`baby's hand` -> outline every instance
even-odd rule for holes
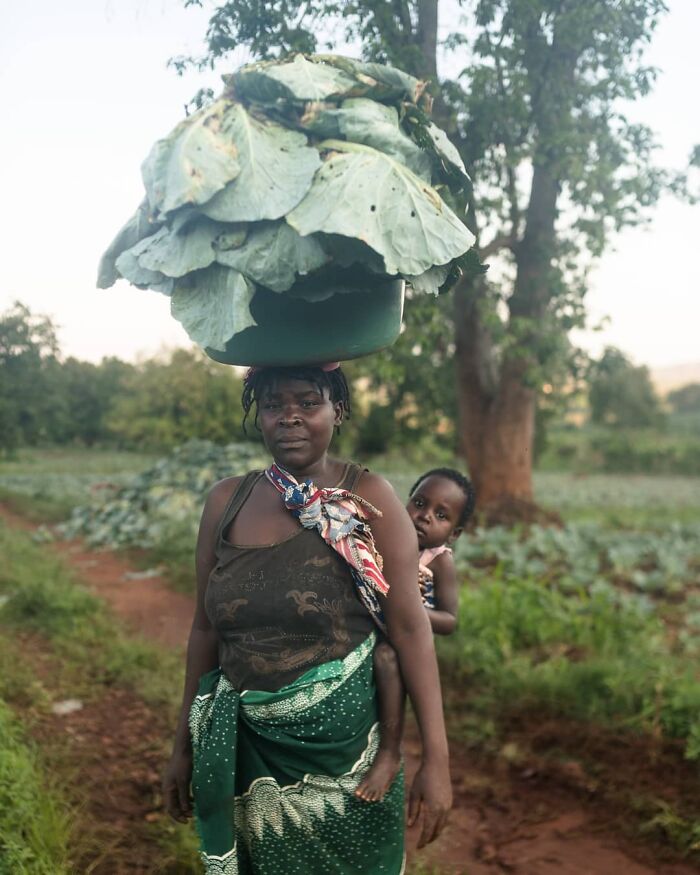
[[[433,572],[426,566],[419,564],[419,580],[418,580],[421,592],[425,594],[426,587],[428,582],[432,581],[433,577]]]

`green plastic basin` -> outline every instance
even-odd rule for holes
[[[251,301],[251,313],[258,324],[234,335],[227,343],[225,351],[207,348],[206,352],[214,360],[224,364],[254,366],[307,364],[354,359],[382,349],[392,344],[400,333],[404,296],[404,282],[393,278],[356,276],[353,284],[348,283],[346,274],[340,287],[344,290],[322,301],[312,302],[293,297],[295,289],[281,294],[259,287]]]

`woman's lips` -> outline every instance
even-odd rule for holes
[[[277,445],[283,448],[288,449],[292,449],[297,448],[301,446],[306,443],[306,439],[302,438],[281,438],[277,440]]]

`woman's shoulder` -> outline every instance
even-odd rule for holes
[[[361,472],[356,484],[354,491],[361,497],[365,499],[380,509],[399,501],[394,489],[390,482],[382,476],[365,468],[361,468]]]
[[[261,470],[248,471],[245,475],[227,477],[220,480],[211,487],[206,499],[204,512],[212,514],[216,516],[221,516],[229,503],[244,484],[263,474]]]

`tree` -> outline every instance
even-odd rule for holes
[[[667,400],[675,414],[700,414],[700,383],[689,383],[668,393]]]
[[[58,345],[55,326],[49,317],[32,313],[23,303],[16,301],[12,307],[0,316],[0,449],[10,453],[23,444],[33,444],[46,439],[52,439],[60,416],[60,401],[52,390],[57,365]]]
[[[660,401],[653,387],[648,368],[644,366],[634,366],[622,351],[613,347],[607,347],[599,360],[592,363],[589,378],[589,400],[591,419],[596,424],[621,428],[649,427],[658,426],[663,418]]]
[[[172,447],[194,437],[225,443],[242,439],[240,401],[242,386],[241,381],[230,368],[216,364],[198,352],[180,349],[174,351],[166,360],[150,359],[133,369],[125,378],[122,392],[116,396],[107,417],[106,423],[111,435],[124,446],[142,449],[159,449]]]
[[[106,422],[107,415],[119,394],[124,392],[127,379],[135,370],[134,366],[113,357],[104,358],[99,365],[69,357],[61,365],[56,376],[57,394],[62,400],[63,418],[61,432],[55,439],[61,442],[81,442],[89,446],[110,441],[112,437]]]
[[[450,134],[476,183],[467,205],[467,223],[476,234],[481,260],[497,259],[491,278],[465,277],[454,290],[453,326],[461,445],[478,492],[480,506],[512,513],[512,505],[532,502],[532,458],[537,392],[566,352],[568,330],[584,322],[583,300],[589,263],[603,252],[613,231],[641,222],[666,186],[680,187],[680,179],[654,168],[652,131],[628,121],[620,104],[646,95],[654,81],[654,71],[642,63],[642,54],[666,5],[658,0],[465,0],[458,7],[436,0],[354,0],[343,4],[328,0],[313,5],[277,0],[227,0],[216,7],[207,32],[207,52],[200,58],[174,58],[177,71],[212,66],[240,44],[247,46],[255,57],[268,58],[290,51],[313,51],[343,39],[360,46],[365,58],[392,63],[431,81],[436,119]],[[438,45],[438,12],[469,15]],[[462,73],[438,80],[439,59]],[[200,0],[185,0],[185,5],[201,5]],[[330,34],[324,46],[318,34]]]

